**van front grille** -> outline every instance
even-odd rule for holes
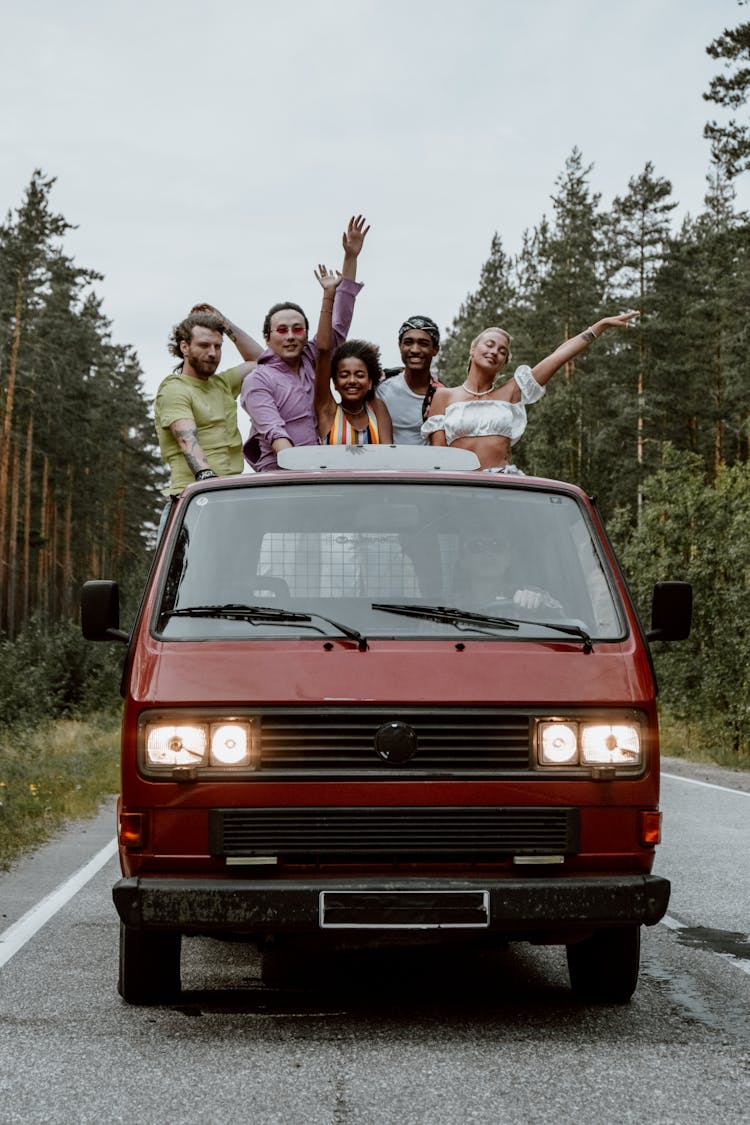
[[[209,813],[210,850],[213,855],[224,857],[272,857],[289,862],[378,861],[405,863],[420,861],[494,861],[512,855],[572,855],[578,848],[578,810],[571,808],[521,807],[351,807],[287,808],[215,809]]]
[[[336,776],[367,773],[370,778],[392,778],[394,769],[400,775],[472,776],[530,770],[529,714],[525,712],[495,709],[463,708],[349,707],[339,709],[304,708],[262,712],[260,716],[260,772],[267,773]],[[401,764],[385,761],[376,752],[375,739],[379,728],[392,723],[401,723],[413,729],[416,747],[412,756]]]

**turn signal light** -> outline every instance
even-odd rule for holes
[[[138,812],[121,813],[119,820],[119,838],[121,845],[127,848],[138,848],[143,846],[145,842],[145,814]]]
[[[648,846],[654,846],[659,844],[661,840],[661,821],[662,815],[660,811],[654,810],[641,811],[641,844]]]

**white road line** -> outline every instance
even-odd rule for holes
[[[730,787],[702,781],[668,773],[661,771],[661,777],[709,788],[716,789],[726,793],[731,793],[745,797],[750,797],[750,791],[741,790]]]
[[[117,840],[114,838],[87,863],[25,914],[16,922],[0,934],[0,968],[33,937],[43,925],[61,909],[117,852]]]

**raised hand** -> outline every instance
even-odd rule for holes
[[[362,215],[350,218],[348,226],[342,237],[342,242],[345,255],[350,256],[357,257],[361,251],[364,239],[370,228],[366,223],[366,219]]]
[[[191,313],[206,313],[218,315],[223,320],[225,319],[222,313],[214,306],[208,303],[200,303],[193,306],[190,311]]]
[[[314,270],[314,274],[317,280],[326,293],[333,295],[335,291],[342,279],[342,275],[337,271],[328,270],[325,265],[319,264],[317,270]]]
[[[605,318],[596,323],[604,330],[609,328],[628,327],[636,327],[635,321],[640,315],[639,310],[629,310],[612,317]]]

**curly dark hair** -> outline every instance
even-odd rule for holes
[[[176,366],[175,371],[183,365],[183,357],[180,346],[181,342],[191,343],[193,329],[197,327],[206,328],[224,335],[225,327],[222,317],[213,313],[199,312],[192,313],[178,324],[173,327],[167,346],[169,353],[180,361]]]
[[[351,339],[341,344],[333,353],[331,369],[333,378],[335,379],[340,361],[347,358],[353,357],[361,360],[366,368],[371,380],[371,386],[365,397],[365,401],[371,401],[375,396],[375,391],[383,375],[380,360],[380,350],[377,345],[363,340]]]
[[[269,340],[271,329],[271,319],[276,313],[287,309],[291,309],[299,313],[304,318],[306,332],[309,334],[309,323],[306,315],[301,307],[294,302],[290,301],[276,303],[268,310],[263,323],[263,336],[265,340]]]

